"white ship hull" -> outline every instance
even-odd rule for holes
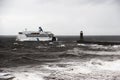
[[[29,38],[19,38],[21,39],[17,38],[16,41],[52,41],[52,38],[46,37],[38,37],[40,38],[36,37],[33,37]]]

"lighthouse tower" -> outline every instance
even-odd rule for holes
[[[80,31],[80,41],[83,41],[84,39],[83,35],[83,31]]]

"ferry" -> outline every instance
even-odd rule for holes
[[[28,31],[26,30],[22,32],[18,32],[18,34],[16,40],[17,41],[57,41],[57,39],[52,32],[44,31],[43,30],[40,26],[38,31]]]

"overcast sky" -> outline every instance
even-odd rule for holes
[[[120,0],[0,0],[0,35],[16,35],[19,31],[23,31],[26,27],[28,31],[29,30],[38,30],[38,26],[42,26],[43,30],[48,31],[50,31],[57,35],[79,35],[79,33],[82,29],[86,35],[120,35]]]

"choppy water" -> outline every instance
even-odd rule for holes
[[[113,35],[115,36],[110,35],[106,36],[108,35],[103,36],[105,35],[101,36],[100,35],[96,36],[95,35],[91,36],[93,35],[89,36],[85,35],[84,38],[85,40],[96,41],[115,41],[113,42],[118,41],[120,41],[120,36],[118,35]],[[64,36],[66,35],[62,36],[55,36],[58,37],[59,42],[60,41],[74,41],[79,40],[80,36],[78,35],[73,35],[75,36],[69,35]],[[10,40],[15,40],[16,36],[11,36],[7,35],[9,36],[0,36],[0,40],[2,41],[3,40],[7,41]]]
[[[22,66],[16,67],[6,68],[2,68],[3,71],[4,69],[4,72],[8,73],[15,77],[13,80],[107,80],[105,79],[112,80],[120,80],[120,56],[120,45],[106,46],[94,44],[77,44],[77,47],[74,48],[63,52],[64,53],[62,56],[62,60],[57,62],[48,62],[44,64],[40,65],[41,64],[33,65]],[[71,55],[73,56],[70,56]]]
[[[104,36],[99,36],[101,35],[97,36],[89,36],[85,35],[84,38],[85,40],[94,41],[112,41],[117,42],[115,41],[120,41],[120,36],[106,36],[108,35]],[[60,41],[72,41],[79,40],[80,36],[57,36]]]

